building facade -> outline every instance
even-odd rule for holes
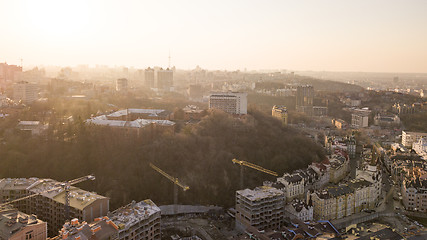
[[[145,69],[144,72],[144,85],[149,88],[154,88],[155,86],[155,73],[154,69],[150,68]]]
[[[30,104],[38,99],[38,88],[36,84],[33,84],[28,82],[20,81],[22,82],[18,82],[13,85],[13,100],[18,102],[19,101],[20,101],[26,104]]]
[[[412,145],[413,143],[418,141],[422,138],[427,137],[427,133],[420,132],[416,132],[402,131],[402,143],[404,146],[409,148],[413,146]]]
[[[21,240],[25,239],[40,240],[47,240],[47,223],[39,219],[34,215],[29,215],[19,211],[15,209],[7,208],[5,209],[0,209],[0,239],[9,240]]]
[[[218,109],[230,114],[242,115],[247,114],[247,93],[241,92],[220,92],[216,93],[211,93],[209,97],[209,109]]]
[[[157,86],[158,90],[168,91],[172,91],[171,90],[173,86],[173,70],[168,68],[166,69],[162,69],[161,67],[161,69],[157,71]]]
[[[296,109],[298,112],[302,112],[310,116],[314,115],[313,114],[313,108],[314,90],[313,86],[309,85],[304,85],[306,86],[299,86],[297,87],[296,100]]]
[[[282,106],[274,105],[272,109],[272,116],[280,120],[284,126],[288,124],[288,112],[286,107]]]

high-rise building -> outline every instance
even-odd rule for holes
[[[275,188],[267,186],[256,187],[255,190],[247,189],[236,191],[236,228],[240,230],[246,230],[247,228],[254,227],[259,230],[272,229],[277,229],[283,224],[284,218],[285,194],[281,191]]]
[[[14,207],[27,214],[35,214],[40,219],[48,223],[48,235],[53,236],[57,234],[62,225],[66,221],[65,216],[65,191],[60,187],[61,183],[51,179],[26,178],[12,179],[8,178],[0,180],[0,202],[12,200],[33,194],[40,194],[30,198],[13,203]],[[70,217],[84,221],[91,222],[98,217],[107,215],[109,208],[109,199],[105,197],[75,187],[71,187],[70,192],[70,196],[69,211]]]
[[[145,86],[150,88],[154,88],[155,84],[155,74],[154,69],[150,68],[145,69],[144,72],[144,82]]]
[[[296,109],[298,112],[302,112],[306,114],[311,116],[313,113],[313,108],[314,90],[313,86],[309,85],[304,85],[306,86],[299,86],[297,87],[296,100]]]
[[[173,70],[168,68],[166,69],[162,69],[161,67],[161,69],[157,71],[157,87],[159,90],[166,91],[171,91],[171,89],[173,86]]]
[[[352,118],[351,127],[356,129],[368,127],[369,113],[370,115],[371,111],[366,109],[355,109],[352,114]]]
[[[210,97],[209,98],[209,109],[219,109],[231,114],[239,114],[237,115],[247,114],[247,93],[239,92],[219,92],[215,93],[211,93]]]
[[[32,103],[38,99],[38,88],[36,84],[33,84],[23,81],[19,82],[18,82],[13,85],[13,99],[16,101],[21,101],[26,104]]]
[[[274,105],[272,109],[272,116],[276,118],[277,118],[282,121],[282,125],[284,125],[284,126],[288,124],[288,115],[287,108],[283,106]]]
[[[128,80],[125,78],[121,78],[116,80],[116,91],[122,92],[123,91],[127,91],[128,87]]]
[[[22,66],[13,65],[9,65],[6,63],[0,63],[0,81],[5,80],[15,81],[19,81],[20,77],[22,73]]]

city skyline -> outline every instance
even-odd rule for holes
[[[172,58],[171,65],[181,69],[192,69],[199,65],[206,69],[235,70],[285,69],[299,71],[310,70],[314,71],[409,72],[423,73],[427,72],[427,23],[427,17],[424,13],[427,6],[426,1],[411,1],[410,5],[403,1],[377,1],[368,2],[316,1],[291,2],[287,1],[239,1],[227,2],[187,1],[183,2],[163,1],[158,2],[122,1],[0,1],[0,21],[7,23],[3,28],[0,49],[0,61],[19,65],[22,57],[25,66],[46,65],[74,66],[80,64],[136,67],[143,68],[150,66],[168,66],[169,52]]]

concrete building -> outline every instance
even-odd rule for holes
[[[160,225],[161,215],[160,208],[155,205],[150,199],[148,199],[137,203],[133,201],[133,202],[114,211],[108,215],[111,220],[118,228],[118,239],[123,240],[161,240],[161,232]]]
[[[298,112],[302,112],[310,116],[314,115],[313,114],[313,108],[314,90],[313,86],[309,85],[304,85],[306,86],[299,86],[297,87],[296,100],[296,109]]]
[[[352,118],[351,127],[356,129],[368,127],[369,125],[368,121],[369,119],[369,115],[371,112],[370,110],[364,109],[354,109],[352,113]]]
[[[172,91],[173,89],[173,70],[168,68],[166,69],[162,69],[161,67],[161,69],[157,71],[157,86],[158,90],[165,91]]]
[[[13,65],[9,65],[6,63],[0,63],[0,82],[3,81],[13,81],[11,82],[19,81],[20,78],[22,74],[22,66]]]
[[[283,192],[275,188],[266,186],[258,187],[253,190],[248,189],[236,191],[236,229],[243,231],[251,227],[261,230],[268,229],[277,229],[283,224],[284,216],[284,212],[285,196]]]
[[[144,85],[149,88],[154,88],[155,86],[155,73],[154,69],[150,68],[145,69],[144,72]]]
[[[247,93],[241,92],[219,92],[215,93],[211,93],[209,97],[209,109],[218,109],[223,111],[227,113],[240,115],[245,114],[247,114]]]
[[[0,239],[9,240],[21,240],[25,239],[40,240],[47,240],[47,225],[45,221],[40,220],[34,215],[29,215],[21,212],[15,209],[9,208],[4,209],[0,209]]]
[[[116,80],[116,91],[121,92],[123,92],[128,90],[128,80],[125,78],[121,78]]]
[[[395,115],[388,115],[380,114],[378,113],[374,118],[374,124],[377,125],[386,127],[393,126],[397,126],[400,124],[400,120],[399,116]]]
[[[0,180],[0,201],[3,202],[26,196],[30,194],[41,194],[34,197],[12,204],[21,211],[28,214],[36,214],[38,218],[48,223],[48,235],[52,236],[56,235],[62,224],[66,221],[65,216],[65,193],[61,187],[61,183],[51,179],[25,178],[8,178]],[[94,218],[107,215],[109,208],[109,199],[107,198],[75,187],[71,187],[70,192],[70,217],[77,218],[82,221],[92,222]]]
[[[38,86],[35,84],[30,83],[22,81],[18,82],[13,85],[13,100],[17,102],[20,101],[26,104],[30,104],[38,99]]]
[[[280,120],[284,126],[288,124],[288,112],[286,107],[282,106],[274,105],[272,109],[272,116]]]
[[[404,146],[409,148],[412,147],[413,143],[418,141],[422,138],[427,137],[427,133],[420,132],[416,132],[402,131],[402,143]]]
[[[125,109],[114,112],[107,115],[105,115],[108,120],[114,120],[133,121],[139,119],[165,120],[171,120],[172,118],[172,112],[167,110],[159,109],[140,109],[128,108],[130,109]]]
[[[328,114],[328,107],[320,106],[313,106],[313,116],[317,116],[321,117],[322,116],[327,116]]]

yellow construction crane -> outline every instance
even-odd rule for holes
[[[241,160],[236,159],[232,159],[232,162],[235,164],[239,164],[240,166],[240,188],[243,189],[244,182],[244,166],[247,167],[272,175],[277,177],[278,175],[277,173],[271,170],[269,170],[255,164]]]
[[[89,180],[95,180],[95,176],[93,175],[89,175],[82,177],[64,182],[60,182],[60,186],[44,191],[37,193],[31,194],[27,196],[16,199],[3,203],[0,204],[0,208],[7,205],[23,200],[27,199],[46,193],[52,192],[61,189],[65,190],[65,219],[70,221],[69,217],[70,207],[69,209],[70,199],[70,190],[71,186],[84,181]]]
[[[153,164],[151,163],[150,162],[149,166],[174,183],[174,212],[175,214],[177,209],[176,209],[178,201],[178,191],[177,186],[179,186],[184,191],[186,191],[190,189],[190,187],[179,182],[178,178],[173,177],[168,174]]]

